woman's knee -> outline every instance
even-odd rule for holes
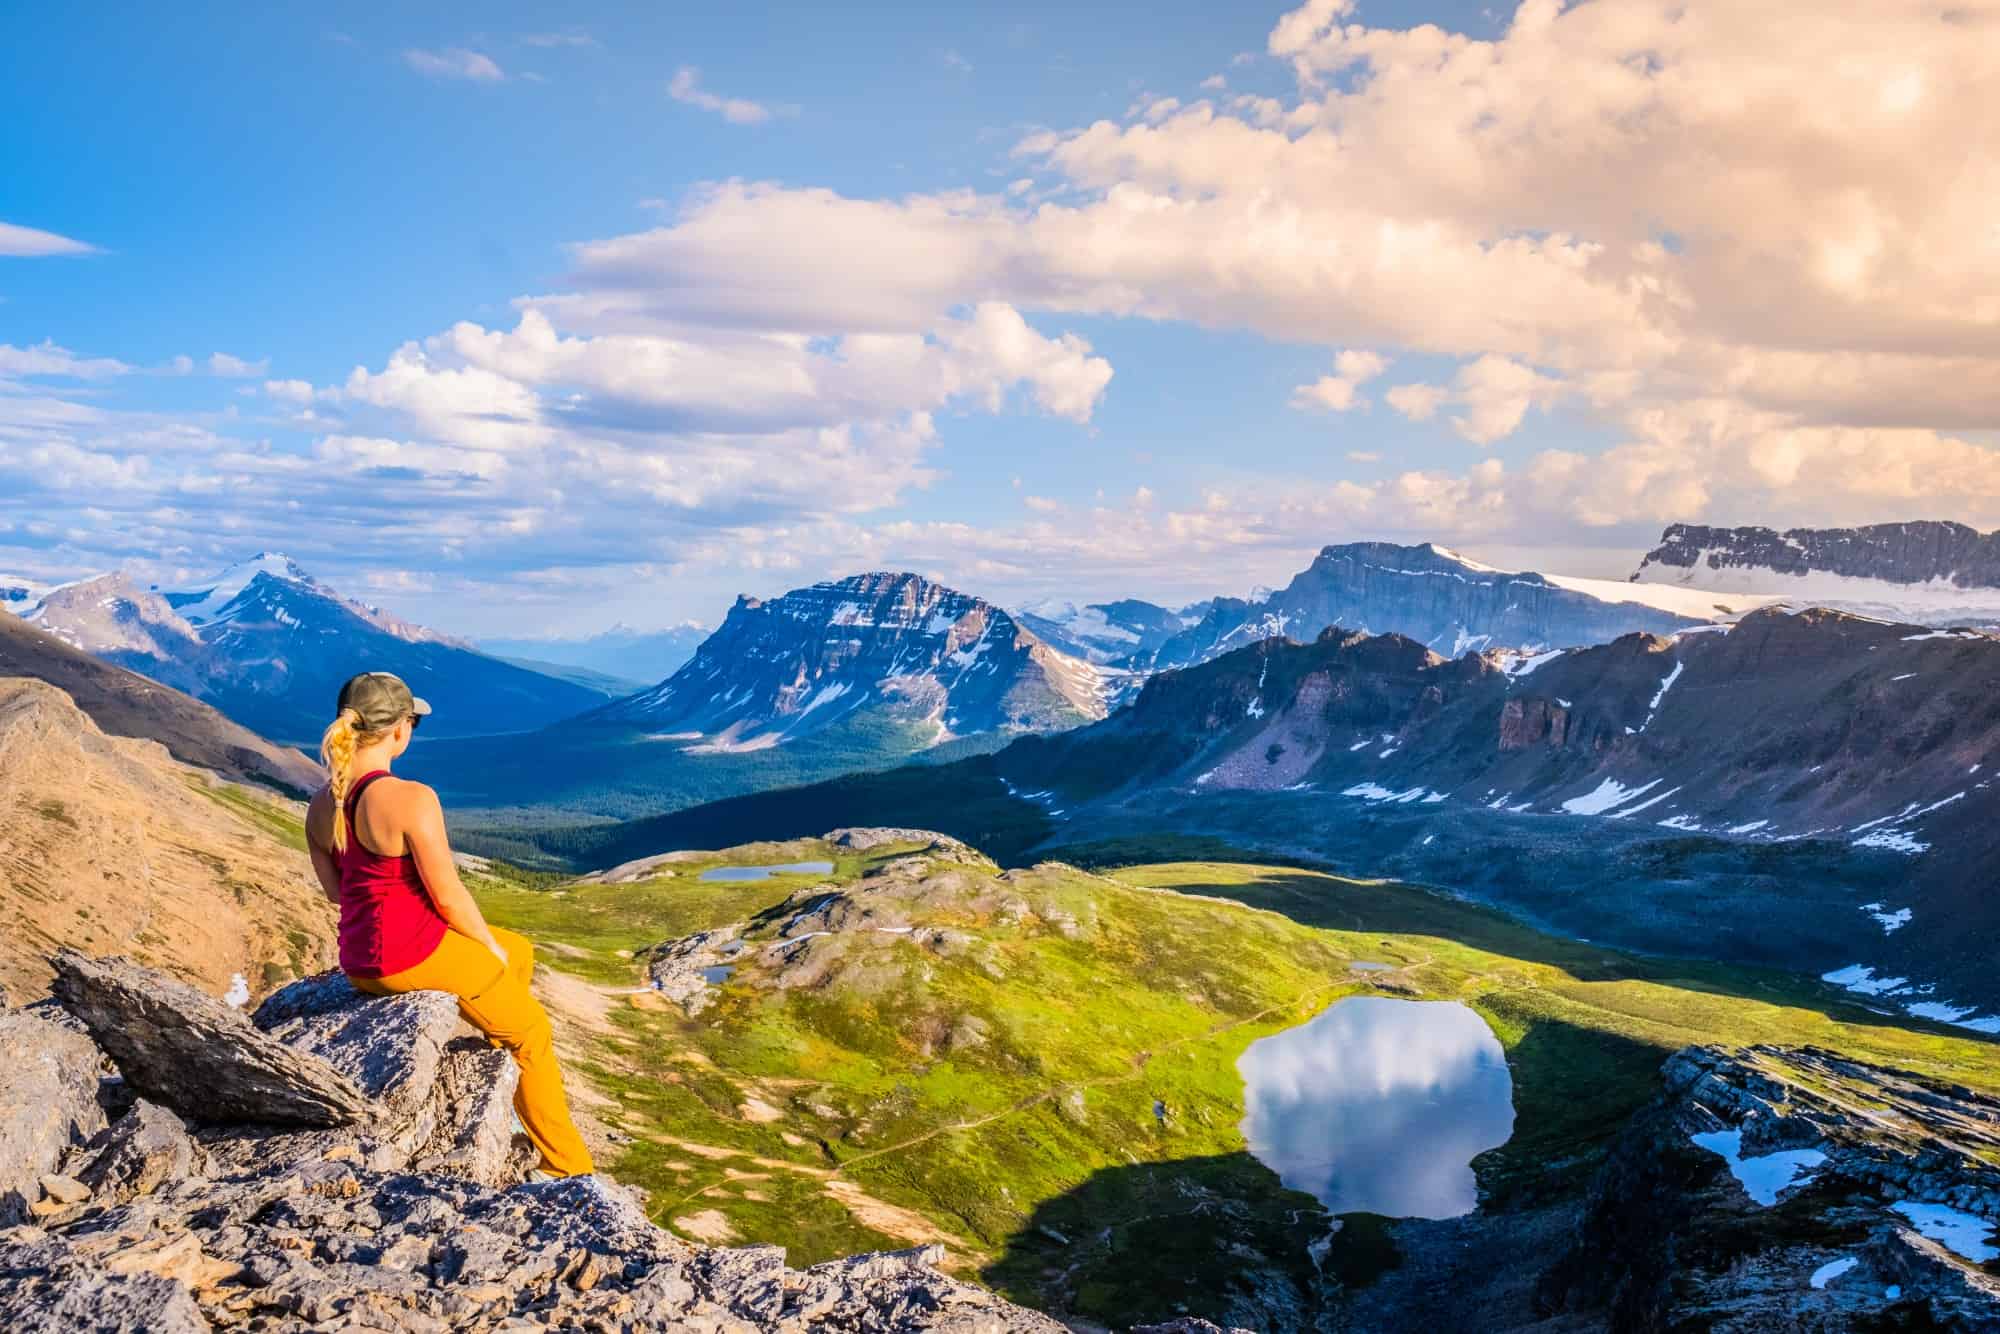
[[[526,937],[506,929],[492,928],[492,934],[507,956],[510,970],[524,977],[531,975],[535,958],[534,946]]]

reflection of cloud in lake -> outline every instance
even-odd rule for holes
[[[1477,1205],[1471,1158],[1508,1140],[1515,1120],[1503,1050],[1483,1019],[1462,1004],[1355,997],[1337,1003],[1306,1024],[1251,1044],[1237,1063],[1245,1082],[1244,1135],[1254,1156],[1277,1172],[1287,1186],[1312,1194],[1334,1212],[1367,1211],[1397,1217],[1452,1218]]]

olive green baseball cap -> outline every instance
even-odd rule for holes
[[[341,688],[337,708],[343,710],[351,708],[359,715],[361,729],[368,731],[386,730],[407,717],[423,717],[431,714],[431,706],[423,699],[414,695],[409,686],[398,676],[385,672],[368,672],[351,677]]]

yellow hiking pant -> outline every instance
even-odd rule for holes
[[[592,1172],[592,1160],[569,1114],[552,1043],[552,1027],[546,1010],[529,992],[534,962],[533,945],[519,934],[495,928],[492,933],[508,957],[505,965],[481,943],[450,929],[427,959],[411,968],[379,978],[350,977],[355,988],[375,995],[427,990],[448,992],[458,998],[460,1014],[495,1044],[510,1051],[521,1071],[513,1106],[542,1159],[541,1168],[561,1177]]]

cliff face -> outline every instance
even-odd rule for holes
[[[511,1128],[512,1059],[460,1032],[454,1005],[438,993],[365,999],[336,975],[306,980],[271,997],[252,1020],[203,995],[129,963],[66,954],[55,961],[64,1005],[0,1014],[0,1195],[0,1232],[0,1327],[26,1334],[83,1329],[171,1334],[340,1328],[432,1334],[552,1327],[600,1330],[952,1331],[956,1334],[1060,1334],[1056,1323],[937,1273],[926,1250],[868,1255],[792,1271],[777,1248],[712,1249],[687,1244],[651,1225],[635,1195],[600,1177],[521,1185],[527,1157]],[[98,1081],[106,1051],[115,1054],[117,1075]]]

